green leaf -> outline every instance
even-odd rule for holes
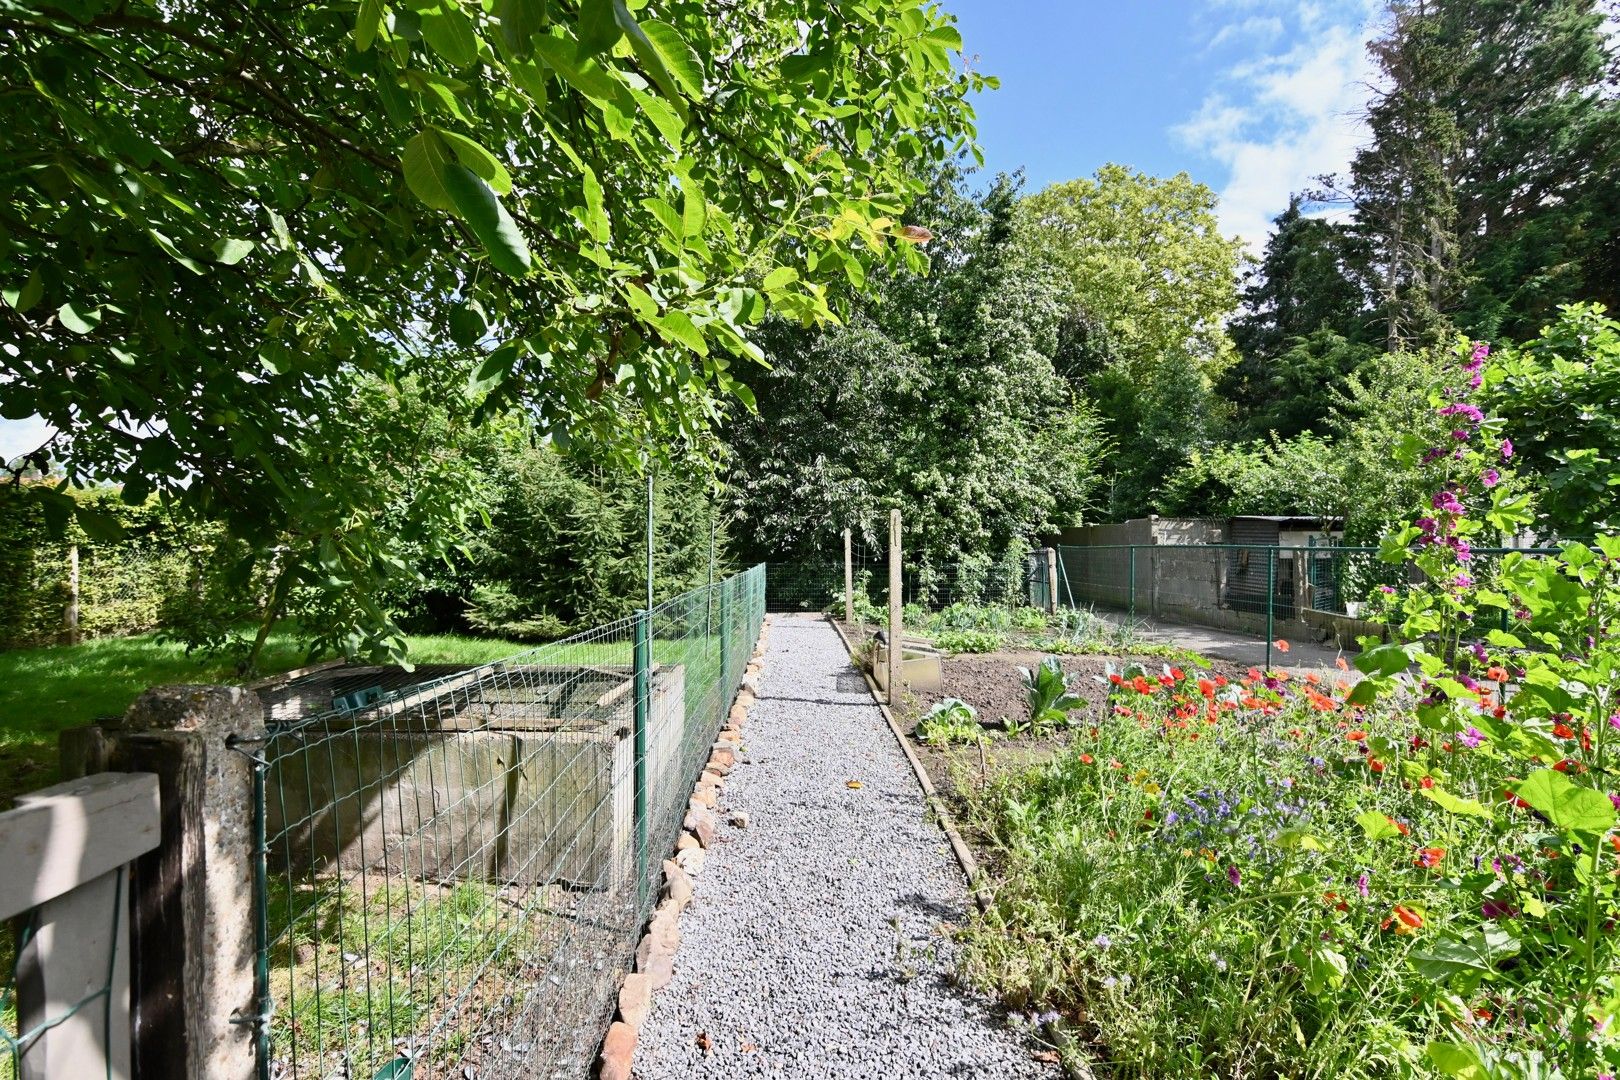
[[[36,305],[43,296],[43,280],[37,271],[32,271],[22,287],[15,289],[7,288],[0,292],[6,303],[19,313],[24,313]]]
[[[362,0],[357,18],[354,34],[356,50],[363,53],[368,50],[372,44],[383,20],[383,6],[380,0]]]
[[[691,98],[698,99],[703,96],[704,74],[699,56],[672,25],[654,20],[641,23],[643,30],[658,52],[669,72],[681,89]]]
[[[444,167],[441,179],[458,215],[464,220],[490,256],[491,265],[512,277],[525,277],[531,269],[532,256],[523,235],[491,187],[481,178],[461,164],[452,162]]]
[[[1423,949],[1414,951],[1410,958],[1414,968],[1419,974],[1433,982],[1445,982],[1458,973],[1469,971],[1485,973],[1492,971],[1500,960],[1516,955],[1521,947],[1519,941],[1504,930],[1478,931],[1463,938],[1442,938]]]
[[[99,324],[102,316],[100,307],[85,307],[70,301],[60,306],[57,311],[57,320],[67,329],[78,334],[87,334]]]
[[[682,216],[665,200],[657,198],[647,198],[642,200],[642,205],[657,218],[662,227],[671,235],[678,246],[684,238]]]
[[[1614,827],[1616,820],[1615,808],[1606,795],[1594,789],[1577,785],[1564,773],[1551,769],[1542,769],[1531,773],[1518,787],[1517,794],[1521,799],[1546,817],[1555,828],[1565,832],[1600,833]]]
[[[578,39],[578,56],[590,57],[612,48],[623,32],[615,13],[613,0],[582,0],[576,26],[576,35]]]
[[[572,43],[552,36],[542,35],[534,39],[534,49],[562,79],[588,98],[600,104],[616,101],[624,86],[592,58],[578,56]]]
[[[1457,796],[1437,786],[1426,788],[1420,786],[1417,790],[1420,795],[1432,801],[1450,813],[1477,817],[1489,820],[1493,817],[1492,812],[1478,801]]]
[[[210,249],[217,263],[228,266],[234,266],[254,250],[256,243],[250,240],[227,237],[222,237],[213,244]]]
[[[499,41],[508,57],[524,59],[530,54],[532,38],[544,29],[546,22],[546,9],[545,0],[496,0],[492,13],[499,22]]]
[[[443,176],[450,159],[448,149],[434,128],[429,128],[415,135],[407,144],[401,159],[402,169],[407,186],[424,204],[436,209],[454,212],[456,207],[444,185]]]
[[[92,541],[112,543],[124,539],[125,531],[118,519],[110,514],[79,504],[74,507],[74,516],[79,526]]]
[[[1430,1062],[1443,1074],[1456,1080],[1492,1080],[1476,1049],[1464,1043],[1428,1043],[1425,1053]]]
[[[1380,645],[1365,651],[1355,658],[1355,666],[1360,672],[1387,677],[1402,673],[1412,664],[1412,658],[1407,646],[1392,642]]]
[[[583,223],[589,235],[599,243],[606,243],[611,235],[611,223],[605,212],[603,191],[595,172],[588,165],[583,168],[583,191],[585,202],[585,219]]]
[[[776,292],[799,280],[799,272],[792,266],[779,266],[766,275],[762,287],[767,292]]]
[[[449,314],[449,329],[451,338],[455,343],[464,347],[472,345],[486,332],[487,326],[482,307],[475,301],[470,301],[452,309]]]
[[[703,356],[708,355],[708,345],[701,333],[685,313],[678,310],[670,310],[651,321],[672,340]]]
[[[433,129],[445,141],[458,161],[484,180],[499,195],[509,194],[512,189],[512,179],[504,166],[491,152],[475,141],[462,135],[440,128]]]
[[[1398,838],[1401,834],[1395,823],[1391,821],[1387,815],[1377,811],[1366,811],[1357,815],[1356,820],[1366,835],[1368,839],[1376,841],[1381,839]]]
[[[441,0],[438,7],[420,12],[422,38],[434,52],[455,68],[470,66],[477,58],[478,40],[471,22],[462,10],[458,0]]]
[[[480,364],[469,379],[467,392],[470,397],[481,397],[511,379],[521,351],[519,343],[509,342],[492,351]]]
[[[923,40],[956,51],[961,51],[963,47],[963,40],[960,33],[954,26],[943,26],[929,30],[923,34]]]
[[[193,259],[183,253],[169,237],[156,229],[147,228],[147,235],[167,254],[176,262],[195,274],[202,275],[206,273],[205,269]]]

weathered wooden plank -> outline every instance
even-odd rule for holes
[[[0,814],[0,865],[25,870],[0,877],[0,919],[11,918],[95,879],[151,850],[159,841],[159,797],[157,776],[146,773],[100,773],[68,781],[18,798],[16,808]]]

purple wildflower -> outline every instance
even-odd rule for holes
[[[1364,899],[1369,896],[1369,891],[1370,878],[1368,873],[1364,871],[1358,877],[1356,881],[1356,888],[1359,895]]]
[[[1460,514],[1465,510],[1454,493],[1448,489],[1443,489],[1434,494],[1431,500],[1431,504],[1435,510],[1455,514]]]
[[[1414,525],[1424,533],[1434,533],[1438,527],[1435,519],[1431,517],[1420,517],[1414,521]]]
[[[1500,445],[1500,451],[1501,455],[1504,460],[1512,458],[1514,451],[1512,440],[1504,438]]]
[[[1240,886],[1242,875],[1238,867],[1234,864],[1227,867],[1226,876],[1230,884],[1235,887]]]
[[[1465,573],[1458,573],[1453,580],[1453,585],[1458,588],[1468,588],[1474,585],[1474,579],[1469,575]]]
[[[1474,726],[1470,726],[1460,737],[1461,742],[1470,749],[1477,748],[1484,740],[1484,733],[1480,731]]]
[[[1451,436],[1454,440],[1461,441],[1467,441],[1470,437],[1471,433],[1464,429],[1455,429],[1451,432]]]
[[[1476,425],[1483,423],[1484,415],[1478,407],[1465,403],[1454,403],[1443,407],[1438,410],[1440,416],[1459,416]]]
[[[1445,451],[1440,448],[1432,447],[1425,451],[1420,464],[1427,465],[1432,463],[1445,455]]]
[[[1500,481],[1500,473],[1495,468],[1487,468],[1481,475],[1481,480],[1485,487],[1491,488],[1497,485]]]

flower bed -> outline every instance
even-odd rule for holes
[[[1530,501],[1504,469],[1512,450],[1496,422],[1465,403],[1485,355],[1482,347],[1464,351],[1465,390],[1435,401],[1444,443],[1411,451],[1434,480],[1433,497],[1411,526],[1387,539],[1385,558],[1418,565],[1425,583],[1390,601],[1399,634],[1358,657],[1362,682],[1253,671],[1231,680],[1194,667],[1122,670],[1102,679],[1110,710],[1057,759],[968,792],[967,816],[991,866],[992,907],[967,930],[967,973],[1028,1013],[1071,1058],[1101,1062],[1113,1075],[1542,1077],[1608,1075],[1620,1070],[1615,928],[1620,912],[1616,782],[1610,765],[1620,734],[1615,689],[1620,663],[1620,539],[1568,546],[1556,560],[1508,556],[1486,570],[1474,566],[1470,543],[1523,526]]]

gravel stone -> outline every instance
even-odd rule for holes
[[[966,914],[966,882],[939,827],[928,820],[920,786],[831,626],[819,618],[774,616],[747,747],[727,782],[726,803],[750,814],[750,824],[707,852],[707,867],[683,916],[675,976],[657,995],[641,1029],[635,1067],[638,1080],[686,1080],[755,1077],[808,1078],[904,1077],[1053,1078],[1058,1068],[1030,1057],[1035,1048],[1007,1025],[991,1002],[952,984],[955,949],[948,930]]]

